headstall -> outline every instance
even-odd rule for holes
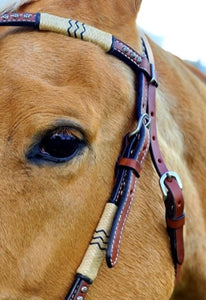
[[[75,279],[71,288],[65,300],[84,300],[87,294],[90,285],[96,277],[106,253],[106,259],[108,267],[114,267],[117,262],[123,231],[134,197],[137,181],[140,176],[142,165],[147,154],[150,148],[151,157],[157,172],[160,178],[160,184],[163,194],[166,211],[165,215],[166,217],[167,230],[170,240],[172,256],[175,269],[176,281],[179,276],[180,268],[184,259],[183,225],[185,221],[184,208],[184,202],[182,192],[182,185],[179,176],[174,172],[169,171],[166,166],[160,151],[157,137],[156,124],[156,108],[155,99],[156,89],[158,85],[152,51],[146,37],[142,34],[141,38],[143,51],[141,55],[125,43],[117,39],[110,34],[78,21],[59,17],[44,13],[11,13],[0,16],[0,26],[16,26],[31,27],[38,30],[49,31],[59,33],[93,43],[101,47],[105,52],[118,58],[123,61],[133,69],[138,79],[138,84],[136,100],[136,112],[137,126],[135,130],[127,134],[124,138],[121,152],[117,160],[115,171],[115,181],[111,196],[106,205],[103,213],[84,257],[77,271]]]

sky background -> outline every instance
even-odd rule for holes
[[[194,61],[199,61],[204,65],[206,65],[206,0],[194,0],[196,1],[188,0],[142,0],[142,6],[138,18],[137,23],[148,32],[150,32],[158,37],[162,45],[162,47],[183,59]]]

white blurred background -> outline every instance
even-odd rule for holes
[[[204,72],[206,73],[206,0],[194,0],[196,1],[188,0],[142,0],[142,5],[137,22],[150,36],[154,40],[164,48],[183,59],[191,61]]]

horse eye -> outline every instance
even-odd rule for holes
[[[63,162],[67,161],[71,159],[84,147],[86,143],[81,133],[78,131],[70,128],[62,127],[48,133],[43,137],[39,144],[35,145],[29,152],[27,155],[27,159],[35,161],[51,161],[59,163],[59,162]]]

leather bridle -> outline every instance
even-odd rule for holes
[[[137,182],[141,172],[142,165],[150,148],[152,160],[160,179],[160,184],[163,194],[166,211],[166,218],[167,230],[170,240],[172,257],[175,269],[176,281],[177,281],[184,258],[183,226],[185,221],[184,208],[184,202],[182,192],[182,185],[178,175],[174,172],[169,171],[166,166],[159,148],[156,126],[156,116],[155,99],[156,89],[158,85],[153,55],[147,38],[141,33],[142,50],[143,54],[140,54],[123,42],[117,39],[110,34],[75,20],[62,18],[47,14],[15,13],[0,15],[0,26],[16,26],[31,27],[35,29],[55,32],[64,34],[97,44],[107,53],[120,59],[132,68],[136,74],[138,83],[136,101],[136,112],[137,126],[135,130],[127,134],[124,138],[121,152],[117,160],[115,171],[115,181],[111,196],[107,203],[82,262],[79,267],[73,284],[65,300],[81,300],[85,299],[90,285],[96,277],[106,252],[106,259],[108,267],[113,267],[117,262],[122,235],[126,220],[133,201]]]

